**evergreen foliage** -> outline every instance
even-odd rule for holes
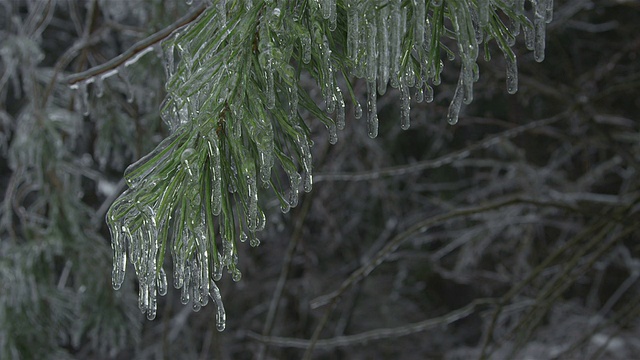
[[[640,129],[637,120],[638,67],[637,12],[633,1],[556,0],[551,25],[552,1],[497,0],[387,1],[130,1],[0,0],[0,328],[0,359],[175,358],[468,358],[560,357],[627,359],[640,351],[638,269]],[[258,251],[241,243],[259,244],[258,236],[266,243]],[[546,43],[550,59],[541,64]]]
[[[477,61],[483,42],[489,59],[488,43],[494,39],[505,56],[507,67],[507,89],[511,94],[517,90],[517,60],[511,48],[521,28],[538,61],[544,58],[544,27],[551,19],[553,1],[533,1],[532,20],[526,17],[524,1],[340,1],[220,1],[204,10],[201,16],[163,45],[168,94],[162,109],[163,118],[172,133],[155,150],[124,171],[129,188],[112,206],[107,217],[111,231],[114,254],[113,286],[118,289],[123,282],[128,254],[140,280],[139,306],[149,319],[156,318],[157,294],[166,294],[167,279],[163,266],[165,254],[172,253],[174,286],[182,291],[182,303],[193,302],[194,311],[206,305],[211,294],[216,303],[219,329],[223,329],[225,316],[217,285],[225,268],[237,282],[241,276],[237,264],[237,245],[248,238],[252,247],[260,244],[256,233],[265,228],[265,215],[259,204],[261,189],[272,189],[285,212],[297,205],[300,184],[306,193],[313,187],[310,130],[299,113],[302,109],[312,114],[328,128],[330,144],[337,141],[337,131],[345,127],[345,97],[338,81],[343,81],[359,119],[361,111],[347,74],[366,79],[368,136],[378,135],[377,94],[385,94],[388,83],[401,92],[401,128],[408,129],[410,125],[410,88],[416,88],[416,101],[433,101],[433,86],[441,83],[442,55],[460,59],[461,67],[458,84],[449,108],[448,122],[455,125],[463,102],[469,104],[473,98],[473,83],[480,77]],[[321,109],[299,85],[301,73],[311,74],[325,100]],[[289,187],[285,189],[277,172],[272,174],[274,166],[288,175]],[[94,81],[94,77],[74,83],[85,94],[86,83]]]

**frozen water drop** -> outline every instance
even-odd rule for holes
[[[376,81],[367,81],[367,99],[368,117],[367,122],[368,134],[370,138],[375,138],[378,134],[378,124],[377,109],[376,86]]]
[[[254,237],[250,239],[250,245],[251,247],[255,247],[259,246],[260,242],[260,240],[258,238]]]
[[[210,295],[214,302],[216,306],[216,326],[218,331],[224,331],[226,324],[226,316],[222,301],[221,295],[220,291],[215,282],[211,282],[211,288]]]
[[[517,63],[515,55],[513,55],[513,59],[506,55],[506,80],[507,90],[509,94],[515,94],[518,89],[518,80]]]
[[[448,124],[455,125],[458,121],[458,119],[462,104],[464,95],[464,87],[460,79],[455,90],[454,96],[449,107],[447,118]]]
[[[157,283],[158,293],[162,296],[166,295],[167,291],[167,279],[166,274],[163,268],[162,269],[161,267],[159,276],[160,275],[157,280]]]
[[[400,87],[401,93],[401,129],[405,130],[409,129],[410,125],[410,97],[409,90],[408,86],[404,85]]]
[[[356,100],[354,103],[354,116],[356,119],[360,119],[361,118],[363,114],[363,110],[362,107],[358,101]]]
[[[233,270],[232,279],[235,283],[236,282],[240,281],[242,277],[242,274],[239,269],[236,268]]]

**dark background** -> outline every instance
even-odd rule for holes
[[[262,196],[268,217],[259,248],[240,247],[241,282],[234,283],[226,274],[219,283],[227,313],[226,331],[216,331],[214,304],[195,312],[181,304],[175,288],[159,300],[158,319],[148,322],[138,310],[134,272],[129,268],[125,285],[117,292],[111,288],[109,233],[103,220],[106,208],[124,187],[121,177],[125,167],[152,149],[168,133],[158,114],[165,80],[160,59],[151,52],[124,74],[107,79],[102,98],[92,89],[89,116],[82,116],[78,96],[62,81],[63,76],[107,61],[189,11],[184,2],[66,1],[52,2],[0,0],[0,197],[0,358],[71,358],[76,359],[182,358],[187,359],[301,358],[318,330],[313,359],[467,359],[480,357],[483,346],[489,358],[577,358],[630,359],[640,353],[639,229],[640,111],[640,7],[637,1],[556,0],[553,22],[548,25],[546,59],[537,64],[518,36],[519,90],[515,96],[506,93],[504,61],[493,43],[490,61],[478,60],[481,76],[474,89],[475,99],[454,127],[445,122],[458,71],[457,62],[445,62],[444,80],[432,103],[412,103],[410,130],[400,130],[399,92],[391,91],[379,98],[380,136],[369,139],[364,119],[354,120],[352,108],[336,145],[328,145],[325,127],[310,116],[307,123],[313,129],[315,182],[313,191],[303,196],[298,207],[283,215],[275,198]],[[365,83],[355,79],[355,89],[364,105]],[[327,296],[341,289],[334,303]],[[309,79],[303,79],[304,87],[314,88]],[[130,90],[135,101],[125,101]],[[79,51],[68,52],[77,43]]]

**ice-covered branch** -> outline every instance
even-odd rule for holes
[[[123,53],[103,64],[91,68],[82,72],[70,75],[65,80],[68,84],[72,85],[82,81],[86,81],[100,75],[111,73],[123,64],[127,66],[136,61],[142,56],[152,49],[152,47],[168,37],[176,30],[196,20],[202,13],[205,9],[205,4],[200,4],[192,9],[185,15],[170,25],[144,39],[137,42]]]

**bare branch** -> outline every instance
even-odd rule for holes
[[[375,340],[388,339],[410,335],[416,333],[425,331],[437,326],[447,325],[464,318],[475,312],[480,305],[487,304],[488,300],[479,299],[459,309],[453,311],[445,315],[393,328],[383,328],[352,335],[348,335],[325,339],[320,339],[315,342],[316,347],[324,349],[328,349],[339,347],[351,346],[368,342]],[[305,349],[311,345],[313,340],[279,337],[268,337],[257,334],[253,332],[248,332],[246,336],[271,345],[285,347]]]
[[[70,76],[64,80],[71,85],[81,81],[86,80],[114,69],[123,64],[128,60],[134,57],[156,43],[158,43],[171,35],[176,30],[192,22],[198,18],[206,8],[205,4],[201,3],[184,16],[179,19],[175,22],[150,36],[138,42],[121,54],[107,62],[84,71]]]

